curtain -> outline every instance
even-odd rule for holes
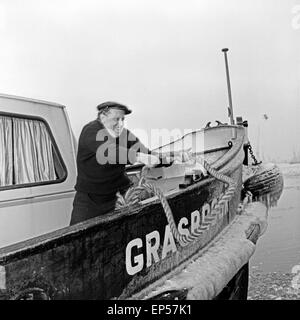
[[[5,186],[13,184],[13,165],[12,144],[12,118],[4,116],[0,116],[0,186]]]
[[[52,144],[45,125],[42,121],[23,119],[13,118],[14,152],[14,158],[15,184],[20,184],[47,181],[56,179],[52,150]]]

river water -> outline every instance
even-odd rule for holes
[[[300,264],[300,164],[286,165],[281,164],[279,166],[284,175],[284,189],[277,206],[270,209],[268,216],[268,227],[264,235],[259,239],[255,253],[251,260],[251,264],[254,266],[258,266],[262,271],[269,272],[279,271],[284,272],[290,272],[294,266]]]
[[[250,288],[249,293],[250,299],[300,299],[300,164],[278,164],[284,176],[284,187],[283,192],[277,206],[269,210],[268,223],[268,227],[264,235],[258,240],[256,250],[250,261]]]

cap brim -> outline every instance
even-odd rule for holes
[[[132,110],[128,109],[125,110],[124,108],[125,114],[127,115],[132,113]]]
[[[118,109],[124,111],[125,115],[127,115],[133,112],[132,111],[132,110],[129,109],[125,107],[121,106],[117,106],[115,107],[110,107],[113,109]]]

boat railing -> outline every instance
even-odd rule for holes
[[[214,148],[207,150],[196,152],[192,154],[196,156],[200,155],[203,155],[215,152],[228,150],[232,148],[232,143],[233,142],[229,141],[227,146],[220,147],[216,148]],[[144,164],[132,164],[134,165],[130,165],[126,166],[126,171],[127,173],[134,172],[141,170],[144,166]],[[169,153],[172,155],[172,152]]]

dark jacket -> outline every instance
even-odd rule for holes
[[[125,171],[126,164],[133,164],[136,160],[136,152],[151,153],[129,130],[124,128],[119,138],[112,137],[97,119],[85,125],[80,135],[78,147],[77,160],[77,180],[75,188],[78,191],[100,195],[110,195],[114,194],[118,191],[123,190],[129,187],[130,181]]]

